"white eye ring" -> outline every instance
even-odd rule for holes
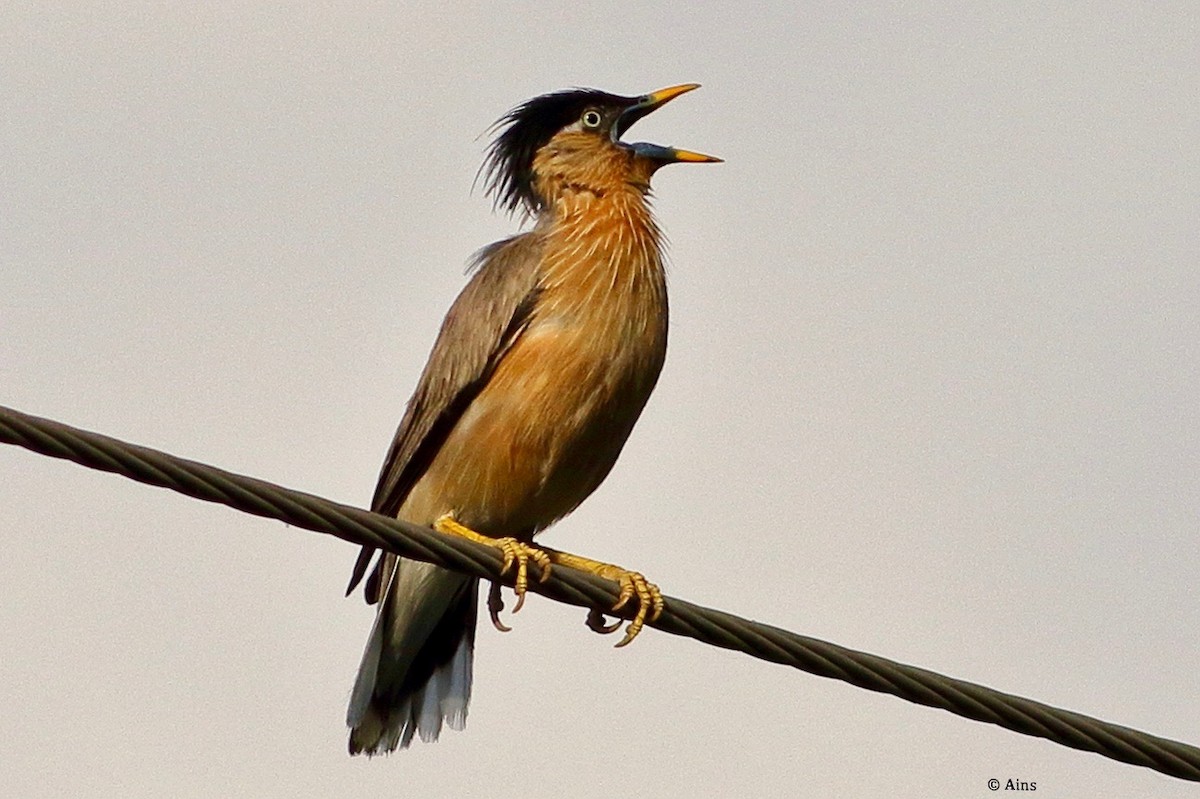
[[[602,116],[597,110],[589,109],[582,114],[581,118],[581,122],[584,127],[590,129],[594,129],[599,127],[602,121]]]

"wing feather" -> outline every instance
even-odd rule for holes
[[[449,310],[412,398],[409,402],[381,470],[371,507],[372,511],[396,517],[408,495],[424,473],[466,409],[490,379],[497,366],[528,326],[537,300],[540,257],[540,238],[532,231],[496,243],[480,251],[472,261],[473,276]],[[365,545],[357,558],[346,594],[351,593],[365,575],[375,549]],[[367,602],[378,601],[380,583],[373,574],[366,587]]]

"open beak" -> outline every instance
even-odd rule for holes
[[[674,98],[698,88],[700,84],[690,83],[666,88],[641,96],[619,116],[613,130],[614,140],[618,140],[635,122],[661,107]],[[663,164],[679,162],[704,163],[720,163],[723,159],[695,152],[646,143],[624,144],[637,154]]]

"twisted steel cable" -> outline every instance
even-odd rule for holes
[[[649,625],[661,630],[879,692],[983,722],[1187,780],[1200,781],[1200,748],[1048,705],[749,620],[667,596],[661,617]],[[332,535],[357,544],[368,544],[487,580],[512,582],[499,576],[502,556],[493,548],[301,492],[0,406],[0,441],[123,476],[303,528]],[[530,589],[555,600],[587,608],[610,608],[619,596],[616,583],[558,565],[544,584],[531,579]],[[630,619],[635,607],[618,614]]]

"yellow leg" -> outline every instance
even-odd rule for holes
[[[629,644],[641,631],[647,619],[654,621],[660,617],[664,605],[662,593],[656,585],[647,581],[642,574],[621,567],[572,554],[546,548],[544,554],[548,555],[551,563],[566,566],[585,571],[619,583],[620,595],[612,610],[619,611],[635,595],[638,600],[638,610],[621,641],[615,645],[619,648]],[[605,625],[602,612],[594,610],[588,615],[588,626],[595,631],[603,633],[614,632],[619,626],[619,621],[611,625]]]
[[[515,562],[517,569],[514,590],[518,598],[513,613],[519,611],[523,604],[528,585],[528,563],[531,559],[540,569],[539,581],[544,582],[550,575],[551,561],[545,552],[511,537],[494,538],[480,534],[457,522],[451,514],[446,514],[434,522],[433,527],[440,532],[457,536],[502,550],[503,559],[501,574],[507,574]],[[499,596],[499,584],[494,584],[488,604],[493,623],[501,632],[510,630],[499,621],[499,611],[504,608]]]

